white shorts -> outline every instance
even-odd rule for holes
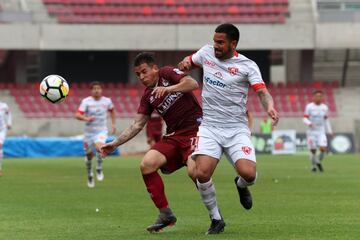
[[[0,130],[0,144],[3,145],[6,137],[7,131],[6,130],[2,130],[1,132]]]
[[[92,152],[95,151],[95,143],[101,142],[99,143],[105,143],[108,136],[107,131],[103,131],[105,132],[100,132],[99,134],[93,135],[84,135],[84,150],[86,153],[87,154]]]
[[[319,132],[312,132],[308,131],[307,134],[307,144],[309,149],[316,149],[319,147],[327,147],[327,138],[325,133]]]
[[[246,159],[251,161],[256,162],[255,151],[251,139],[250,133],[238,128],[219,128],[204,126],[200,126],[197,134],[198,138],[198,142],[195,150],[192,155],[192,158],[195,159],[197,155],[206,155],[217,159],[221,158],[223,151],[229,161],[233,165],[240,159]]]

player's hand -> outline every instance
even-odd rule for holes
[[[277,111],[272,107],[269,107],[269,108],[267,112],[269,116],[272,120],[272,126],[276,126],[279,120],[279,115]]]
[[[114,151],[116,148],[117,147],[114,141],[107,143],[102,146],[101,147],[98,151],[104,159],[104,157],[105,157]]]
[[[95,117],[87,117],[86,121],[89,122],[91,122],[95,120]]]
[[[335,135],[333,134],[335,133],[329,133],[328,135],[330,139],[333,139]]]
[[[178,69],[182,71],[189,71],[191,68],[191,64],[192,66],[191,61],[189,56],[187,57],[185,57],[178,65]]]
[[[116,132],[116,125],[114,123],[112,126],[112,134],[115,134]]]
[[[167,87],[156,87],[152,92],[152,94],[155,94],[155,98],[160,98],[169,92],[169,88]]]

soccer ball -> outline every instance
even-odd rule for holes
[[[65,79],[62,77],[58,75],[49,75],[42,80],[40,84],[40,92],[41,96],[52,103],[59,103],[65,100],[65,99],[68,95],[69,91],[69,86]]]

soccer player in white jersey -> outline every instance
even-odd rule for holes
[[[197,66],[203,68],[203,87],[202,92],[203,114],[203,120],[199,128],[197,147],[192,155],[196,162],[196,169],[197,185],[204,204],[208,210],[211,220],[211,225],[206,234],[218,234],[224,230],[225,223],[219,211],[215,193],[215,188],[211,178],[223,152],[237,172],[235,183],[240,197],[240,201],[245,209],[249,209],[253,206],[251,194],[247,187],[255,183],[256,175],[256,167],[255,150],[251,141],[251,134],[247,124],[246,107],[249,86],[256,92],[265,110],[272,119],[275,126],[278,121],[278,114],[274,107],[273,99],[266,88],[259,69],[255,62],[236,52],[236,47],[239,40],[239,30],[232,24],[226,23],[218,26],[215,31],[213,39],[213,45],[206,45],[192,55],[184,58],[179,64],[180,70],[189,70]]]
[[[327,140],[326,133],[333,134],[330,122],[328,118],[328,107],[323,102],[323,96],[324,94],[322,90],[315,90],[313,96],[313,102],[307,104],[305,110],[303,121],[308,127],[307,134],[307,140],[308,148],[310,152],[310,158],[312,166],[312,171],[316,173],[317,169],[321,172],[323,172],[323,167],[321,162],[324,158],[325,154],[327,150]],[[315,155],[318,147],[320,149],[320,153],[319,158]]]
[[[87,185],[91,188],[95,186],[92,168],[92,159],[94,155],[94,152],[96,152],[97,165],[96,166],[96,176],[98,181],[102,181],[104,178],[102,167],[103,160],[101,156],[96,150],[106,143],[105,142],[108,136],[107,121],[108,112],[110,113],[112,125],[112,133],[114,134],[116,131],[116,122],[115,111],[111,99],[107,97],[102,96],[102,88],[100,82],[93,82],[90,84],[91,92],[91,96],[87,97],[83,99],[80,105],[76,114],[76,118],[86,122],[84,132],[84,149],[86,154],[85,161],[88,177]]]
[[[3,158],[3,145],[6,137],[7,131],[7,130],[11,128],[12,122],[11,114],[9,108],[7,104],[3,102],[0,102],[0,177],[3,176],[2,166]]]

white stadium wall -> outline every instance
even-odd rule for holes
[[[29,24],[4,24],[0,26],[0,49],[13,49],[64,50],[135,50],[139,49],[156,50],[190,50],[197,49],[203,45],[212,42],[212,36],[216,25],[196,25],[192,24],[182,25],[137,24],[127,25],[82,25],[76,24],[72,25],[46,24],[33,25]],[[311,49],[315,47],[314,36],[314,28],[313,24],[307,23],[301,24],[290,24],[276,25],[254,24],[238,25],[241,33],[241,37],[239,48],[246,50],[277,49]]]

